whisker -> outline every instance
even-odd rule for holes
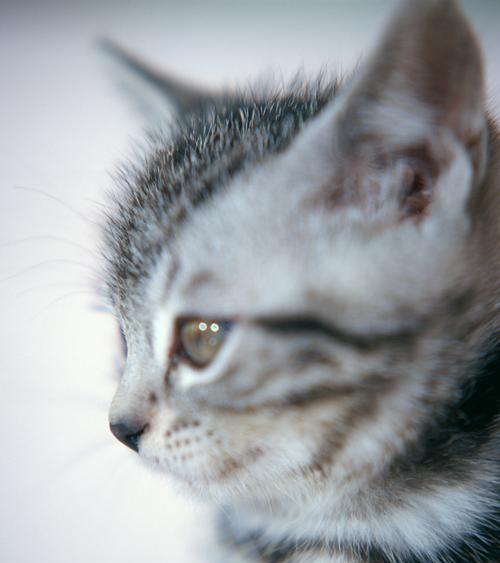
[[[113,314],[113,311],[111,307],[108,303],[104,302],[97,302],[92,304],[91,303],[90,307],[93,312],[102,314],[111,315]]]
[[[93,273],[93,266],[75,260],[67,259],[50,259],[31,266],[3,279],[0,279],[0,283],[3,283],[35,270],[39,268],[47,265],[60,263],[76,265],[89,270]]]
[[[32,236],[21,239],[11,241],[7,241],[0,244],[0,248],[4,248],[18,245],[23,244],[29,242],[33,242],[44,241],[48,240],[65,244],[67,244],[80,249],[84,251],[94,258],[98,258],[98,256],[95,252],[76,242],[61,237],[49,235],[41,235],[39,236]]]
[[[61,469],[68,469],[75,465],[79,465],[82,460],[90,454],[94,454],[104,449],[108,449],[114,446],[116,444],[107,439],[98,442],[81,450],[75,455],[65,463]]]
[[[56,202],[61,205],[66,209],[72,212],[76,216],[87,223],[91,224],[95,226],[99,226],[98,222],[91,219],[72,206],[68,203],[54,195],[50,193],[40,189],[27,186],[14,186],[14,189],[19,190],[35,193],[43,196]]]
[[[34,490],[44,489],[52,485],[57,481],[65,474],[79,466],[83,460],[100,453],[104,450],[111,451],[114,443],[110,440],[102,440],[82,449],[59,466],[55,472],[51,475],[43,477],[40,481],[33,486]]]
[[[53,300],[46,305],[42,308],[31,318],[32,322],[40,316],[50,308],[56,304],[70,297],[73,297],[77,295],[90,295],[94,296],[94,292],[90,291],[80,290],[76,290],[63,295]]]
[[[103,370],[100,365],[95,368],[89,367],[93,374],[103,375],[102,379],[104,386],[99,388],[101,392],[96,392],[96,388],[86,389],[62,388],[56,388],[40,382],[39,380],[33,381],[18,380],[16,383],[16,389],[19,396],[24,396],[26,402],[33,402],[33,406],[39,406],[41,398],[44,404],[47,402],[57,402],[64,405],[69,402],[76,403],[80,403],[102,409],[102,412],[107,412],[114,389],[107,385],[109,378],[109,370]],[[106,391],[103,390],[106,386]]]
[[[102,412],[107,412],[111,398],[111,396],[105,397],[97,395],[92,395],[86,392],[85,393],[71,392],[58,392],[53,394],[49,392],[43,399],[55,403],[56,401],[75,404],[82,404],[86,407],[90,406],[94,409],[98,409]],[[43,390],[38,389],[36,394],[40,394]]]
[[[68,282],[60,283],[42,284],[25,289],[17,293],[17,297],[21,297],[28,294],[46,289],[58,288],[65,287],[76,287],[81,289],[85,291],[89,291],[95,293],[88,287],[80,284]]]

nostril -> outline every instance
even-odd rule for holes
[[[137,452],[138,450],[139,439],[146,429],[147,425],[140,426],[129,423],[110,423],[110,430],[116,438],[128,447]]]

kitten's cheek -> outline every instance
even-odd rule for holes
[[[139,453],[146,462],[156,468],[164,471],[175,479],[189,485],[206,485],[217,484],[222,485],[230,482],[232,478],[242,478],[254,464],[264,456],[264,452],[262,448],[241,443],[235,444],[216,429],[215,426],[195,418],[187,420],[177,420],[159,430],[151,431],[144,435],[141,441]]]
[[[169,417],[159,422],[143,437],[140,447],[140,455],[147,461],[177,476],[182,476],[187,473],[192,473],[213,463],[214,451],[218,444],[214,437],[214,431],[197,418],[173,418]]]

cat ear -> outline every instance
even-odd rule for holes
[[[108,38],[102,38],[99,43],[101,48],[120,62],[135,78],[139,78],[143,86],[149,87],[149,92],[142,90],[139,95],[136,88],[126,88],[130,93],[132,89],[135,100],[146,113],[165,113],[165,107],[168,103],[181,121],[184,116],[191,112],[213,104],[215,100],[215,95],[189,84],[178,78],[156,68],[114,41]],[[156,97],[161,99],[152,100]]]
[[[324,115],[318,118],[317,147],[328,136],[330,166],[336,167],[331,177],[329,198],[330,204],[367,203],[380,207],[390,203],[406,216],[423,216],[437,197],[449,202],[460,200],[462,207],[473,183],[480,180],[484,171],[486,136],[482,63],[480,50],[465,18],[454,0],[406,0],[394,16],[374,54]]]

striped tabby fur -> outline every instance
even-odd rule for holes
[[[324,80],[272,94],[209,95],[189,89],[112,46],[125,62],[177,103],[180,119],[170,132],[155,135],[144,161],[123,169],[121,186],[106,220],[103,246],[109,295],[127,344],[127,365],[109,413],[113,431],[153,467],[168,474],[184,491],[224,508],[218,525],[222,548],[215,561],[285,563],[483,563],[500,561],[500,138],[485,109],[481,55],[476,40],[457,4],[451,0],[407,0],[396,13],[377,49],[353,77],[341,84]],[[232,326],[214,360],[201,369],[174,358],[179,318],[227,320]]]

